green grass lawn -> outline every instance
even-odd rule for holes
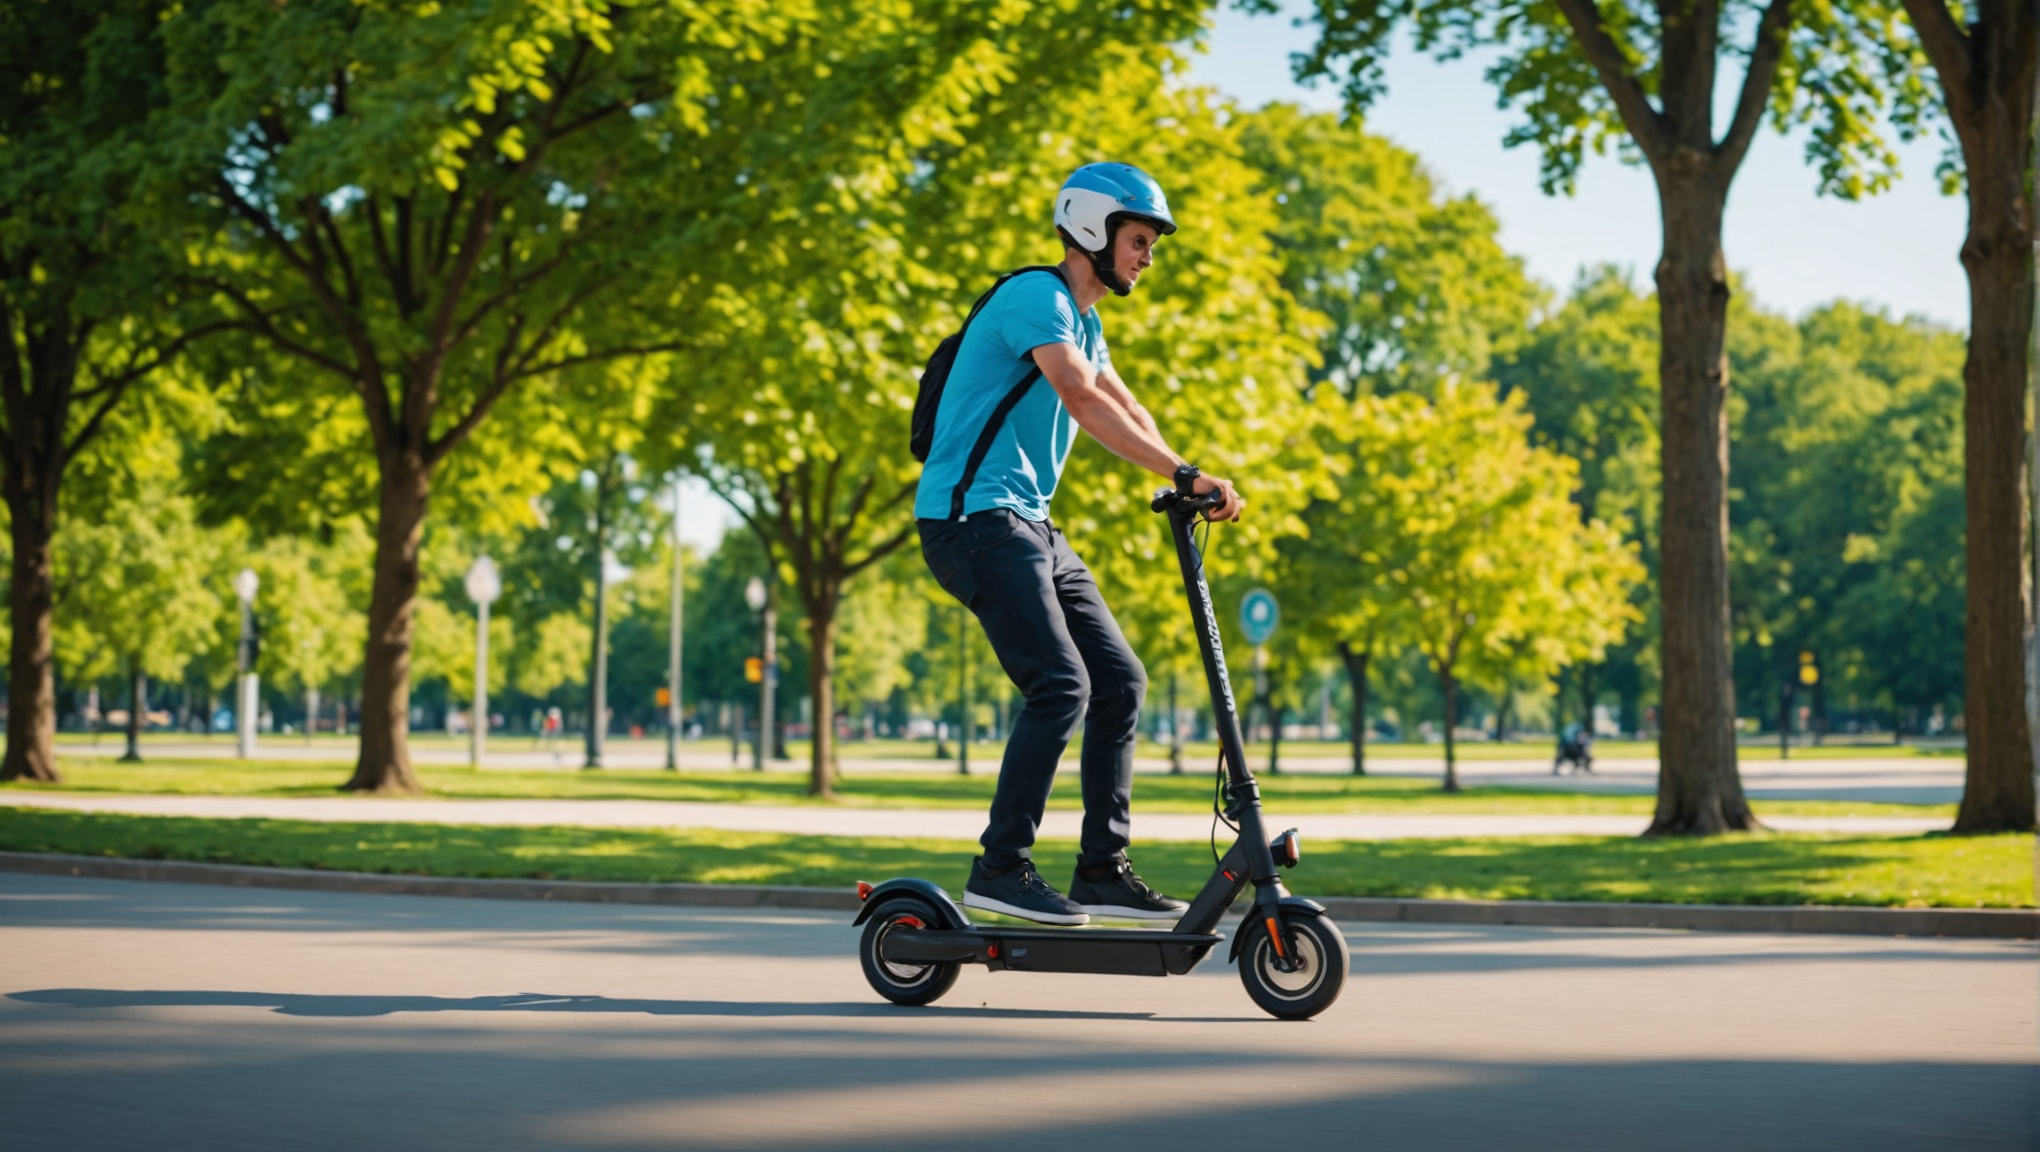
[[[1792,759],[1961,757],[1962,749],[1882,742],[1846,743],[1846,736],[1819,747],[1793,747]],[[1458,759],[1469,761],[1550,761],[1555,747],[1549,738],[1528,737],[1507,743],[1463,742],[1455,746]],[[841,741],[840,758],[848,762],[875,760],[935,760],[931,740],[878,739]],[[1369,743],[1367,756],[1384,760],[1443,760],[1442,743]],[[336,759],[351,754],[354,740],[321,733],[308,743],[302,735],[263,735],[259,746],[329,749]],[[1289,741],[1281,746],[1285,760],[1346,760],[1350,746],[1344,741]],[[219,747],[221,756],[232,756],[236,738],[229,734],[197,735],[164,732],[145,734],[142,746],[210,744]],[[1653,759],[1658,747],[1651,741],[1601,740],[1595,745],[1595,757],[1606,760]],[[95,738],[87,733],[59,734],[59,748],[92,745],[107,751],[123,747],[123,735],[106,731]],[[467,738],[434,731],[413,732],[409,739],[419,747],[466,748]],[[1741,743],[1738,755],[1745,760],[1777,760],[1780,754],[1774,740]],[[1186,743],[1186,759],[1192,764],[1214,762],[1218,746],[1214,740]],[[530,736],[495,733],[490,746],[508,751],[533,748]],[[664,749],[663,738],[610,738],[609,748]],[[995,763],[1003,746],[997,742],[979,742],[972,745],[972,762]],[[1136,754],[1143,759],[1167,759],[1168,746],[1142,740]],[[727,750],[727,738],[709,737],[686,745],[691,752]],[[1248,756],[1257,769],[1268,761],[1269,746],[1265,741],[1247,744]],[[807,741],[788,741],[788,753],[794,761],[804,763],[810,751]],[[579,754],[580,736],[571,734],[559,746],[570,756]],[[751,754],[747,744],[740,755],[747,764]]]
[[[1644,902],[1979,907],[2031,906],[2034,898],[2032,837],[1865,837],[1769,835],[1691,840],[1577,837],[1306,843],[1303,864],[1287,876],[1292,887],[1305,895]],[[833,886],[917,874],[960,890],[976,845],[959,841],[845,838],[704,831],[198,819],[69,813],[0,808],[0,849],[425,875]],[[1135,855],[1143,874],[1164,889],[1187,895],[1208,876],[1212,860],[1205,844],[1143,846]],[[1070,841],[1044,841],[1036,852],[1052,882],[1060,882],[1076,848]]]
[[[1444,794],[1433,779],[1403,777],[1293,774],[1260,779],[1265,804],[1275,813],[1550,814],[1649,815],[1653,797],[1494,786],[1469,787],[1457,794]],[[745,803],[824,804],[806,795],[806,775],[801,771],[669,772],[647,769],[607,769],[596,772],[481,770],[420,765],[419,777],[433,796],[467,798],[650,799]],[[74,756],[63,759],[64,784],[0,784],[0,798],[9,790],[281,796],[331,796],[352,770],[347,762],[157,760],[134,765]],[[850,771],[841,779],[839,805],[892,808],[984,808],[996,782],[989,762],[980,774],[966,777],[943,773]],[[1140,775],[1134,789],[1140,811],[1196,812],[1209,810],[1212,784],[1209,764],[1183,776]],[[1954,806],[1794,800],[1760,802],[1759,814],[1816,816],[1898,815],[1953,819]],[[1082,805],[1069,772],[1050,807],[1075,810]]]

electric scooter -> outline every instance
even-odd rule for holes
[[[1188,974],[1226,937],[1216,931],[1222,917],[1250,885],[1254,898],[1228,951],[1252,1000],[1278,1019],[1308,1019],[1329,1007],[1341,993],[1349,964],[1348,946],[1321,904],[1290,894],[1276,870],[1297,865],[1302,849],[1295,829],[1270,840],[1265,829],[1257,782],[1246,764],[1239,719],[1193,526],[1201,515],[1219,503],[1218,493],[1194,494],[1195,468],[1178,472],[1175,488],[1157,491],[1150,507],[1167,515],[1206,672],[1221,748],[1221,773],[1214,808],[1237,833],[1237,839],[1217,862],[1213,874],[1172,929],[1063,928],[974,923],[940,886],[919,878],[896,878],[877,885],[859,882],[860,961],[867,980],[881,996],[899,1005],[929,1005],[951,990],[963,964],[981,964],[991,971],[1087,973],[1157,976]]]

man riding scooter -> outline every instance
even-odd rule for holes
[[[1133,751],[1146,677],[1087,569],[1049,517],[1049,504],[1080,428],[1121,458],[1170,480],[1190,465],[1173,450],[1113,366],[1095,306],[1109,294],[1125,296],[1154,262],[1156,241],[1177,229],[1162,190],[1150,176],[1126,164],[1096,163],[1077,169],[1058,193],[1053,220],[1065,250],[1061,264],[1012,276],[997,287],[967,322],[943,388],[915,507],[924,558],[939,584],[977,616],[1004,669],[1026,700],[1011,730],[986,829],[964,893],[964,905],[1047,924],[1085,924],[1091,915],[1174,921],[1187,905],[1150,889],[1128,863]],[[1080,723],[1084,730],[1080,762],[1085,815],[1077,867],[1066,897],[1036,871],[1032,850],[1058,763]],[[1209,519],[1236,520],[1245,504],[1227,480],[1199,475],[1194,491],[1224,493]]]

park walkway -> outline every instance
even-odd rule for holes
[[[134,815],[523,826],[563,825],[611,828],[699,828],[732,831],[862,837],[898,837],[973,840],[983,831],[986,816],[981,809],[895,809],[636,800],[413,799],[370,797],[252,797],[11,792],[0,795],[0,803],[35,808]],[[1289,814],[1270,812],[1273,827],[1295,827],[1309,840],[1351,840],[1548,835],[1636,835],[1648,824],[1646,817],[1625,815]],[[1946,828],[1946,818],[1772,816],[1766,822],[1777,831],[1864,834],[1913,834]],[[1202,841],[1212,833],[1210,815],[1137,812],[1134,836],[1147,841]],[[1044,837],[1074,839],[1079,835],[1080,811],[1049,811],[1041,828]]]

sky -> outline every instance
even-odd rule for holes
[[[1936,139],[1899,147],[1903,177],[1891,191],[1857,204],[1816,195],[1816,171],[1804,160],[1805,134],[1782,136],[1766,128],[1756,139],[1730,192],[1723,242],[1729,263],[1760,302],[1796,315],[1841,296],[1958,327],[1967,320],[1966,286],[1957,257],[1967,221],[1963,199],[1941,195],[1934,172],[1942,148]],[[1538,190],[1535,146],[1506,149],[1501,140],[1520,115],[1496,107],[1495,91],[1482,75],[1493,54],[1479,53],[1441,64],[1404,46],[1386,65],[1387,93],[1367,115],[1367,127],[1412,150],[1453,193],[1474,193],[1498,215],[1504,247],[1524,258],[1532,274],[1554,287],[1566,288],[1583,265],[1612,263],[1629,267],[1646,283],[1661,247],[1656,195],[1647,170],[1608,157],[1589,157],[1572,198],[1548,197]],[[1227,8],[1219,13],[1203,54],[1193,58],[1192,81],[1214,87],[1250,108],[1277,99],[1331,112],[1340,106],[1336,86],[1301,87],[1291,79],[1289,56],[1313,44],[1315,28],[1297,28],[1291,15],[1249,16]],[[1740,69],[1724,65],[1721,96],[1731,104]]]
[[[1899,147],[1903,176],[1892,190],[1858,204],[1816,195],[1816,173],[1804,158],[1805,135],[1782,136],[1766,128],[1755,141],[1730,192],[1723,247],[1744,288],[1766,306],[1797,315],[1841,297],[1959,328],[1967,319],[1966,287],[1957,256],[1967,220],[1963,199],[1941,195],[1934,173],[1941,145],[1931,140]],[[1656,195],[1647,171],[1606,156],[1588,158],[1573,197],[1548,197],[1538,189],[1535,147],[1505,148],[1501,142],[1518,115],[1496,107],[1494,91],[1482,74],[1491,55],[1476,52],[1456,61],[1440,63],[1403,46],[1386,65],[1388,92],[1367,115],[1367,127],[1415,152],[1451,194],[1473,193],[1497,214],[1504,248],[1522,257],[1532,275],[1559,290],[1571,285],[1581,267],[1610,262],[1627,269],[1645,285],[1661,247]],[[1296,27],[1292,15],[1249,16],[1225,7],[1217,16],[1203,52],[1193,57],[1191,82],[1212,86],[1247,108],[1279,100],[1328,111],[1339,109],[1336,86],[1301,87],[1291,77],[1289,56],[1311,46],[1315,29]],[[706,553],[737,520],[734,513],[696,479],[683,486],[683,537]],[[1722,96],[1729,101],[1740,72],[1725,67]]]

